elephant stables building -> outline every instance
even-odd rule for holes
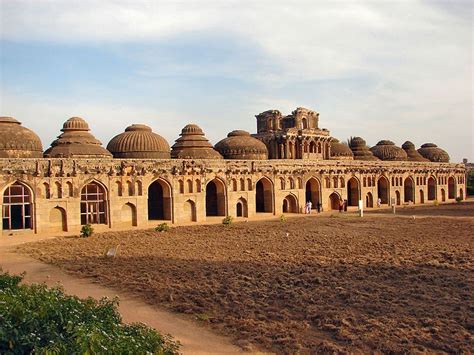
[[[257,115],[257,134],[236,130],[212,147],[199,126],[191,123],[183,128],[179,137],[171,148],[166,140],[146,125],[133,124],[112,139],[105,149],[91,133],[87,121],[77,117],[70,118],[63,125],[62,132],[45,152],[36,134],[11,117],[0,117],[0,191],[2,202],[2,235],[33,233],[78,233],[82,225],[93,224],[96,231],[153,227],[163,221],[174,224],[222,220],[223,216],[252,219],[258,216],[268,216],[303,212],[306,202],[311,201],[314,210],[319,204],[324,211],[338,208],[339,200],[347,200],[348,209],[358,209],[360,199],[365,209],[374,207],[380,197],[382,205],[395,204],[399,205],[449,202],[466,196],[465,169],[463,164],[449,164],[449,155],[432,143],[423,144],[417,151],[410,141],[399,147],[387,139],[370,148],[362,138],[355,137],[345,144],[330,136],[329,130],[319,128],[319,113],[303,108],[298,108],[286,117],[276,110],[270,110]]]

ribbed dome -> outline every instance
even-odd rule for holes
[[[329,158],[336,160],[352,160],[354,159],[354,155],[352,151],[349,147],[348,145],[339,142],[339,140],[335,138],[332,138],[331,143],[331,157]]]
[[[374,146],[370,150],[375,156],[382,160],[393,161],[403,161],[407,160],[407,154],[402,148],[395,146],[395,143],[389,140],[381,140]]]
[[[126,128],[124,132],[114,137],[107,146],[107,150],[111,152],[115,158],[146,159],[170,159],[170,149],[169,145],[165,139],[156,133],[153,133],[151,128],[142,124],[134,124]]]
[[[52,142],[51,147],[45,151],[44,156],[48,158],[71,158],[75,157],[92,158],[108,158],[112,157],[111,153],[101,146],[101,142],[94,137],[89,131],[89,127],[86,121],[78,117],[74,117],[69,119],[65,122],[61,131],[63,132],[56,140]]]
[[[268,159],[268,152],[267,148],[263,142],[251,136],[248,132],[241,130],[234,130],[227,135],[227,137],[220,141],[215,145],[215,149],[226,159],[255,160],[263,160]]]
[[[10,117],[0,117],[0,158],[41,158],[43,150],[40,138],[32,131],[22,126],[21,123],[14,118]]]
[[[418,150],[418,151],[423,157],[428,159],[432,162],[449,162],[450,158],[447,152],[440,148],[436,145],[432,143],[424,143]]]
[[[183,128],[179,138],[177,139],[175,144],[171,147],[171,157],[178,159],[222,159],[222,156],[215,150],[213,148],[210,142],[206,139],[202,130],[200,127],[194,124],[188,124]]]
[[[368,160],[366,161],[375,160],[379,160],[379,158],[375,157],[372,152],[371,152],[367,146],[366,142],[363,138],[359,137],[353,137],[350,141],[350,147],[354,155],[354,159],[357,160]]]
[[[402,145],[402,149],[406,152],[407,156],[407,160],[409,161],[428,162],[429,160],[425,158],[415,149],[415,145],[411,142],[407,141]]]

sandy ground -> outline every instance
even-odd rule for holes
[[[389,210],[368,213],[362,218],[347,214],[290,218],[284,223],[275,220],[241,223],[230,226],[212,225],[172,228],[167,234],[152,231],[114,232],[95,235],[88,239],[65,237],[21,246],[18,251],[59,266],[71,275],[87,278],[102,285],[136,295],[148,303],[186,314],[233,338],[235,343],[245,349],[265,349],[281,353],[329,351],[438,352],[472,352],[474,348],[472,332],[474,328],[472,294],[473,278],[474,203],[399,209],[394,217]],[[105,249],[120,244],[118,257],[111,259],[103,256]]]

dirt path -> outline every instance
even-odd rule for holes
[[[113,290],[83,279],[79,279],[66,274],[58,268],[12,252],[12,247],[15,243],[12,239],[0,240],[0,266],[5,270],[15,274],[26,272],[25,281],[29,283],[45,283],[51,286],[60,283],[64,288],[66,293],[83,298],[90,296],[97,299],[107,296],[111,298],[118,296],[120,300],[119,310],[125,323],[142,322],[165,334],[170,334],[183,345],[181,349],[183,354],[239,354],[244,352],[239,348],[231,344],[229,339],[215,334],[185,318],[167,311],[158,309],[136,299],[124,293]]]

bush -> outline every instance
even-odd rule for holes
[[[282,223],[286,222],[286,216],[282,214],[279,219],[281,223],[282,221]]]
[[[170,228],[169,225],[165,222],[160,224],[155,228],[155,231],[160,232],[165,232],[169,231]]]
[[[94,230],[90,224],[85,224],[87,225],[83,225],[81,229],[81,232],[80,236],[84,238],[89,237],[93,234]]]
[[[455,201],[459,203],[463,201],[463,198],[461,196],[458,196],[458,198],[457,196],[455,200],[457,200]]]
[[[118,301],[104,299],[97,301],[91,298],[83,300],[73,296],[66,296],[59,287],[53,288],[47,288],[45,284],[37,285],[19,285],[22,277],[10,275],[0,271],[0,354],[66,354],[131,353],[176,354],[180,346],[168,336],[162,336],[152,329],[142,324],[136,324],[126,325],[121,323],[121,317],[117,310]]]
[[[232,216],[229,215],[227,216],[222,220],[222,224],[226,225],[227,226],[231,225],[233,221],[233,220]]]

